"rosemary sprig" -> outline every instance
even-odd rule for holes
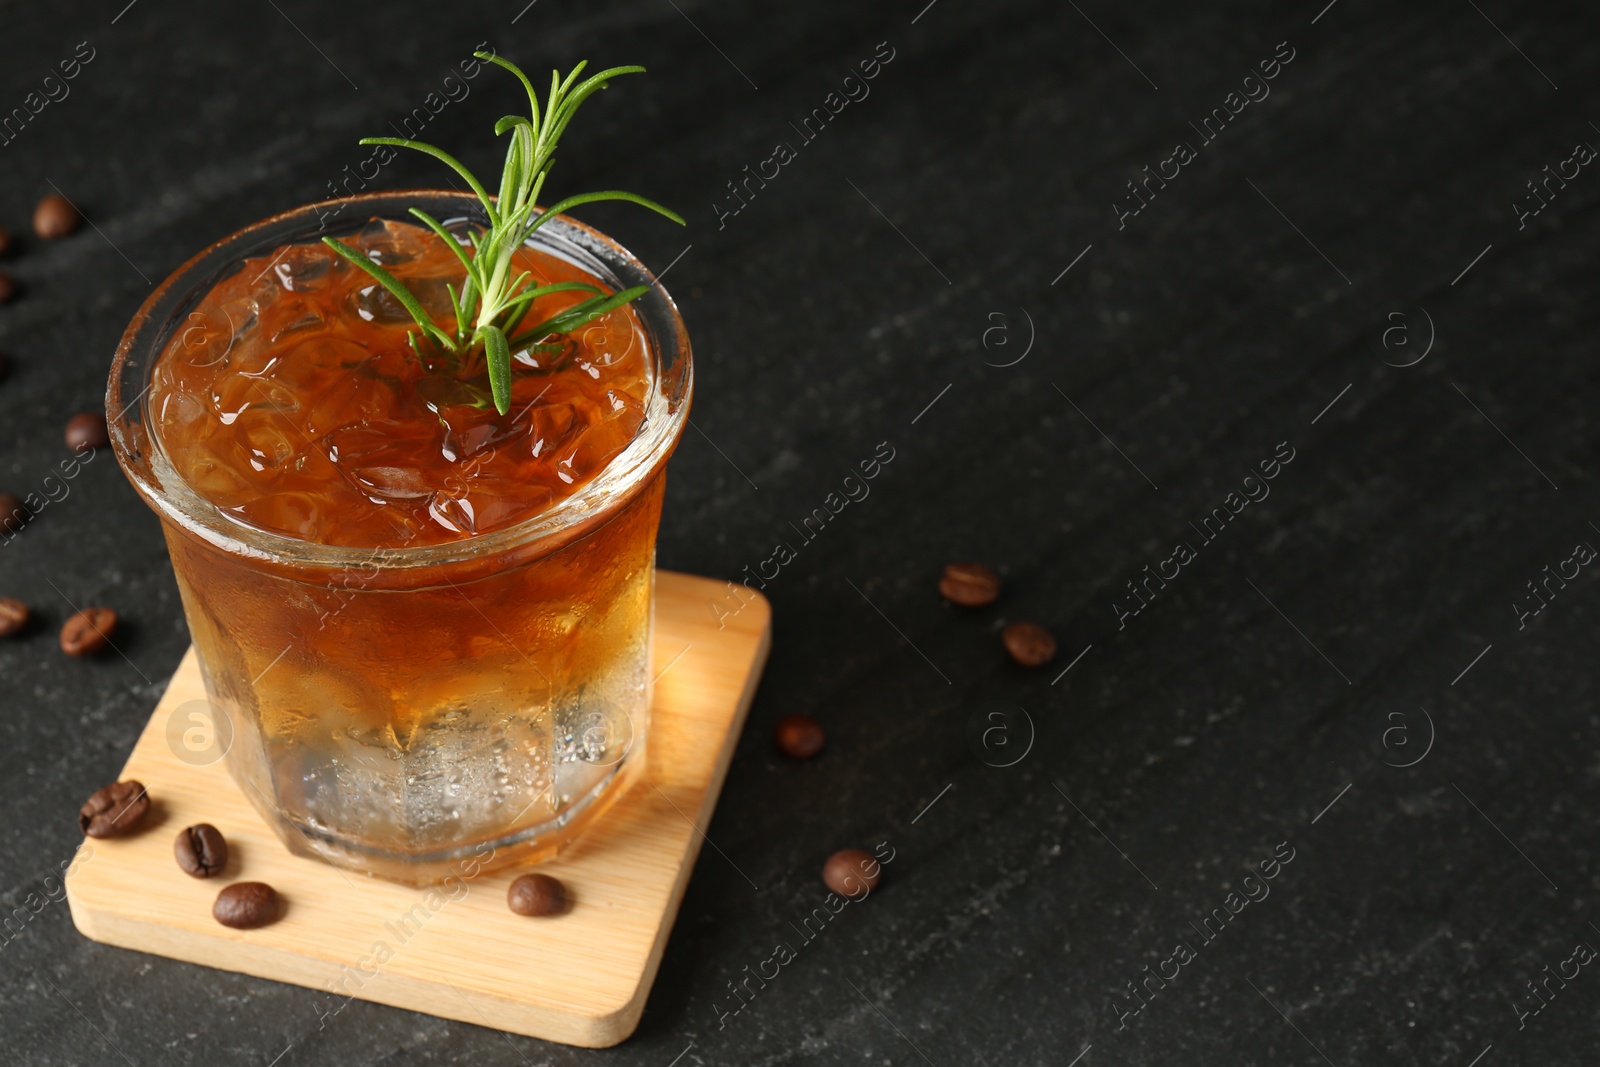
[[[683,217],[652,200],[617,189],[568,196],[541,211],[536,207],[560,137],[583,102],[617,76],[645,71],[640,65],[608,68],[578,83],[587,62],[581,62],[563,79],[555,71],[543,107],[531,82],[518,66],[492,53],[475,53],[478,59],[497,64],[515,75],[527,91],[531,115],[506,115],[495,124],[495,135],[511,134],[497,196],[491,196],[474,174],[447,152],[432,145],[408,139],[382,137],[361,139],[361,145],[391,145],[414,149],[439,159],[464,179],[481,202],[490,221],[486,231],[469,235],[470,251],[439,222],[415,206],[409,211],[438,235],[458,257],[467,273],[460,287],[448,286],[455,322],[452,330],[437,324],[405,285],[364,253],[328,236],[323,242],[370,275],[401,303],[420,328],[409,340],[420,357],[422,341],[467,359],[481,353],[486,363],[494,402],[501,415],[509,411],[512,353],[553,336],[563,335],[646,293],[649,286],[634,286],[611,294],[585,282],[565,282],[531,288],[529,271],[512,276],[513,255],[548,219],[579,205],[606,200],[626,200],[645,206],[683,225]],[[567,290],[588,292],[588,298],[541,322],[525,326],[521,321],[538,298]]]

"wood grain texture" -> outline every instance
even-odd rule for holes
[[[644,775],[591,830],[541,870],[563,880],[574,903],[564,915],[542,919],[519,918],[505,906],[506,887],[523,869],[509,868],[445,889],[417,889],[356,875],[286,851],[219,762],[196,768],[176,758],[165,737],[172,710],[205,695],[192,649],[182,662],[120,775],[146,784],[154,804],[143,829],[128,838],[86,842],[67,884],[73,922],[86,937],[110,944],[329,991],[320,1011],[336,1012],[349,996],[575,1045],[604,1048],[624,1040],[636,1027],[720,789],[770,646],[770,607],[759,595],[719,624],[708,603],[725,604],[725,583],[662,571],[657,578],[654,702]],[[211,918],[211,905],[222,886],[243,879],[275,885],[285,903],[283,916],[271,926],[249,932],[226,929]],[[233,851],[223,875],[204,881],[183,875],[171,848],[177,830],[205,820],[225,833]]]

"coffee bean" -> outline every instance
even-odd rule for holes
[[[209,878],[221,872],[228,860],[228,845],[222,834],[212,824],[202,823],[181,830],[175,839],[174,850],[177,863],[184,872],[196,878]]]
[[[81,807],[79,817],[80,830],[87,836],[97,838],[110,838],[124,835],[135,830],[148,812],[150,805],[149,796],[144,786],[136,780],[114,782],[98,790]]]
[[[551,876],[536,873],[520,876],[511,883],[508,892],[508,905],[511,911],[521,916],[548,916],[557,914],[566,908],[566,893],[563,884]]]
[[[0,597],[0,637],[8,637],[17,634],[26,626],[30,616],[29,607],[22,601],[14,598]]]
[[[109,442],[109,434],[105,416],[97,412],[83,412],[72,417],[66,425],[64,437],[67,446],[76,452],[105,447]]]
[[[1000,590],[1000,577],[992,568],[980,563],[948,563],[939,581],[939,593],[948,600],[961,606],[976,607],[990,604],[998,598]]]
[[[213,917],[219,924],[236,929],[251,929],[269,924],[277,919],[279,912],[279,900],[276,892],[270,885],[260,882],[239,882],[228,886],[220,892],[213,907]]]
[[[88,656],[102,651],[108,644],[117,624],[118,616],[112,609],[100,607],[89,607],[78,612],[69,618],[60,631],[60,647],[66,654],[76,656]]]
[[[82,217],[74,205],[64,196],[57,193],[45,196],[38,202],[33,215],[33,227],[36,234],[42,239],[53,239],[63,237],[75,231],[82,222]]]
[[[16,297],[19,291],[17,283],[5,272],[0,271],[0,304],[8,303]]]
[[[824,747],[825,735],[823,728],[814,718],[806,715],[792,715],[779,720],[775,730],[775,744],[783,754],[796,759],[808,759],[816,755]]]
[[[878,885],[881,879],[881,866],[871,853],[859,849],[846,849],[833,853],[825,863],[822,874],[823,881],[834,893],[857,899],[863,897]]]
[[[0,227],[0,257],[4,257],[10,253],[14,246],[14,241],[9,231],[5,227]]]
[[[11,533],[21,529],[28,519],[29,514],[22,500],[13,493],[0,492],[0,531]]]
[[[1005,627],[1002,633],[1002,641],[1013,660],[1024,667],[1035,668],[1043,666],[1054,658],[1057,648],[1056,640],[1050,632],[1041,626],[1030,622],[1015,622]]]

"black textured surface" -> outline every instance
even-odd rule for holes
[[[99,946],[75,934],[65,906],[37,895],[76,843],[75,807],[118,770],[187,640],[157,524],[103,454],[0,553],[0,591],[35,605],[33,630],[0,646],[0,889],[9,915],[0,961],[0,1029],[7,1062],[30,1064],[991,1064],[1164,1064],[1589,1063],[1600,1032],[1600,980],[1585,969],[1539,1002],[1524,984],[1559,969],[1597,930],[1596,578],[1587,567],[1533,617],[1526,583],[1600,537],[1593,485],[1595,166],[1584,167],[1518,228],[1525,183],[1600,138],[1595,25],[1586,5],[1490,2],[1116,5],[904,0],[888,4],[505,4],[113,3],[0,4],[0,115],[87,40],[95,58],[0,153],[0,223],[18,233],[54,183],[97,225],[2,263],[26,288],[0,315],[12,372],[0,388],[0,490],[46,495],[68,416],[99,403],[114,342],[149,287],[200,247],[252,220],[315,198],[367,153],[354,142],[419,106],[480,40],[537,70],[583,57],[652,68],[590,104],[555,173],[559,188],[632,188],[685,210],[688,232],[632,209],[579,212],[670,272],[700,361],[695,425],[675,458],[659,558],[666,567],[735,578],[786,542],[798,552],[766,589],[776,608],[777,646],[638,1035],[614,1051],[584,1052],[358,1002],[320,1028],[313,992]],[[881,888],[803,945],[792,927],[823,898],[819,865],[833,848],[884,841],[897,850]],[[483,171],[496,166],[485,128],[516,99],[508,81],[482,75],[426,129]],[[118,608],[122,656],[69,662],[54,645],[70,601]],[[934,593],[943,562],[989,560],[1008,582],[993,608],[956,611]],[[806,544],[795,528],[883,441],[894,453],[870,489]],[[882,43],[894,57],[812,144],[792,128]],[[1213,142],[1193,129],[1286,40],[1294,57]],[[1196,526],[1283,443],[1295,457],[1212,543]],[[1037,673],[1004,661],[997,628],[1018,617],[1052,626],[1062,653]],[[1208,944],[1194,926],[1279,847],[1294,859]],[[771,724],[794,711],[823,719],[829,748],[805,765],[772,754]],[[717,219],[727,183],[784,141],[797,153],[739,214]],[[1119,629],[1126,584],[1183,541],[1196,556]],[[1182,140],[1198,152],[1121,230],[1115,205]],[[1196,955],[1119,1030],[1121,996],[1184,941]],[[798,953],[737,1015],[729,984],[782,943]],[[379,185],[436,184],[429,161],[399,159]],[[991,699],[1020,704],[1029,718],[984,720]]]

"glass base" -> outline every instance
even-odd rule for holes
[[[354,872],[414,886],[438,884],[452,878],[467,879],[508,866],[548,862],[582,833],[643,777],[644,751],[630,756],[553,818],[496,839],[429,851],[405,852],[375,849],[314,826],[300,824],[253,795],[254,806],[292,853],[326,862]],[[247,796],[255,792],[241,782],[241,789]]]

